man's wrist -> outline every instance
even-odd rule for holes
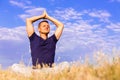
[[[50,20],[51,17],[49,16],[47,16],[46,19]]]
[[[42,15],[40,15],[40,19],[43,19],[45,17]]]

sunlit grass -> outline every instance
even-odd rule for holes
[[[17,73],[11,70],[11,68],[9,68],[5,70],[4,71],[1,67],[0,70],[0,80],[120,80],[120,59],[119,55],[112,57],[109,56],[104,53],[100,52],[97,52],[94,56],[93,63],[95,64],[91,64],[90,61],[92,60],[87,59],[86,59],[84,63],[82,63],[79,61],[71,63],[70,62],[70,67],[65,67],[62,71],[60,66],[58,70],[53,70],[55,69],[46,72],[45,70],[44,72],[45,69],[41,71],[41,70],[32,71],[30,76],[26,76],[20,73]],[[120,53],[119,51],[118,53],[115,54],[117,54]],[[112,54],[111,56],[113,56]]]

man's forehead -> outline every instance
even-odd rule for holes
[[[41,22],[41,24],[49,24],[46,22]]]
[[[46,22],[42,22],[41,25],[48,25],[50,24]]]

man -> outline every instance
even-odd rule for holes
[[[40,67],[43,67],[43,65],[48,65],[46,66],[52,67],[53,62],[54,64],[54,60],[55,54],[56,44],[60,37],[63,31],[64,25],[62,23],[48,15],[46,11],[44,10],[43,14],[39,16],[36,16],[29,18],[26,19],[26,29],[30,42],[31,53],[33,68],[38,68],[38,65],[40,65]],[[48,35],[50,31],[50,26],[48,22],[48,21],[45,20],[40,22],[38,25],[38,29],[40,36],[39,36],[35,33],[33,25],[32,26],[33,22],[34,22],[38,20],[40,20],[41,19],[46,19],[54,23],[56,26],[57,27],[56,30],[53,35],[48,38]]]

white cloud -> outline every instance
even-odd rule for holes
[[[77,47],[78,48],[79,45],[79,49],[85,47],[87,47],[87,49],[91,49],[92,51],[97,50],[103,50],[107,51],[108,50],[112,50],[112,48],[117,47],[118,44],[120,39],[119,34],[114,35],[116,34],[112,35],[114,36],[108,36],[108,35],[110,32],[106,29],[99,29],[100,26],[97,27],[99,28],[95,30],[91,30],[93,29],[88,27],[91,27],[95,25],[91,25],[87,23],[85,24],[87,25],[79,23],[78,26],[74,26],[74,24],[73,22],[73,25],[68,25],[66,26],[65,24],[65,28],[61,39],[57,48],[58,50],[58,52],[62,52],[72,50],[74,53],[74,49],[75,51]],[[74,27],[66,27],[68,26],[72,26]],[[84,30],[81,29],[83,28]],[[83,26],[85,27],[82,27]]]
[[[116,32],[120,32],[120,22],[116,23],[110,23],[112,24],[105,26],[108,28]]]
[[[110,17],[110,14],[108,12],[101,10],[97,11],[96,11],[89,13],[90,16],[95,17],[100,17],[98,18],[103,17]]]
[[[12,0],[8,1],[10,2],[10,4],[24,9],[29,8],[33,8],[33,6],[27,6],[27,4],[31,4],[31,3],[29,0],[21,1],[16,0],[18,1]]]
[[[39,8],[34,8],[25,10],[25,13],[18,16],[24,21],[25,21],[25,19],[30,17],[42,15],[41,14],[44,12],[42,11],[46,8],[42,8],[38,7]]]
[[[65,20],[76,19],[81,19],[81,15],[83,14],[79,13],[72,8],[68,8],[64,10],[55,10],[56,17],[60,15],[60,19],[61,18]]]
[[[93,18],[98,18],[100,22],[108,22],[106,23],[110,22],[109,19],[111,16],[111,14],[105,10],[96,10],[92,9],[90,10],[76,11],[76,10],[72,8],[69,8],[65,9],[55,10],[55,14],[52,16],[54,16],[60,19],[62,18],[62,20],[70,20],[68,21],[72,20],[76,20],[74,21],[81,20],[85,20],[90,21],[95,19]],[[86,18],[87,16],[87,20]],[[61,16],[58,16],[59,15]]]
[[[59,53],[59,51],[62,52],[64,51],[75,50],[79,45],[80,47],[81,48],[86,46],[88,48],[89,48],[93,50],[103,49],[104,50],[109,50],[113,48],[114,47],[116,47],[118,42],[119,42],[120,38],[119,36],[119,38],[113,37],[115,39],[108,38],[112,35],[109,35],[111,32],[107,29],[108,27],[104,26],[107,25],[107,24],[102,25],[101,22],[101,21],[105,22],[109,22],[110,24],[110,20],[109,17],[111,17],[111,14],[104,10],[86,10],[79,12],[75,10],[72,8],[67,8],[69,9],[59,10],[55,10],[55,16],[56,18],[61,19],[65,26],[63,35],[62,36],[61,41],[59,43],[59,47],[57,47]],[[90,22],[95,22],[94,16],[95,18],[99,18],[100,22],[97,22],[93,24],[94,23],[90,24],[92,23]],[[84,16],[88,16],[92,17],[86,20],[83,19]],[[117,24],[117,26],[115,24],[111,26],[115,27],[114,28],[114,30],[116,26],[117,27],[117,29],[119,24]],[[94,21],[88,20],[92,18],[92,19]],[[120,35],[118,34],[113,34],[114,36],[116,35]],[[116,31],[114,32],[118,31],[118,29],[113,31]],[[67,21],[72,20],[69,22]]]
[[[109,22],[109,17],[111,17],[111,14],[104,10],[94,10],[96,11],[91,11],[89,12],[88,10],[88,15],[92,17],[99,18],[101,22],[102,21],[105,22]]]
[[[25,26],[19,26],[21,27],[11,28],[0,27],[0,40],[8,40],[11,41],[9,40],[20,41],[24,41],[26,35],[25,30]]]

